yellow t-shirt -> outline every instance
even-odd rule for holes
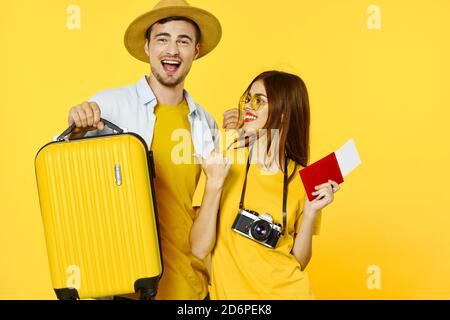
[[[154,154],[156,175],[155,184],[156,198],[160,230],[160,235],[163,258],[163,273],[158,289],[157,299],[202,299],[206,296],[208,288],[208,274],[204,262],[192,256],[189,240],[189,233],[195,216],[195,212],[191,205],[193,196],[201,170],[200,165],[194,164],[189,122],[188,117],[189,109],[185,100],[182,104],[176,106],[156,105],[155,110],[156,120],[153,139],[151,148]]]
[[[232,226],[238,212],[241,193],[245,175],[246,161],[238,163],[232,159],[237,159],[235,150],[229,150],[226,155],[233,161],[224,185],[219,210],[216,243],[211,255],[212,268],[210,293],[212,299],[309,299],[313,298],[307,273],[301,270],[300,264],[291,253],[295,238],[300,229],[303,209],[306,193],[298,173],[302,167],[298,166],[295,174],[288,186],[287,209],[287,231],[279,239],[275,249],[268,248],[232,230]],[[276,223],[282,224],[283,173],[268,174],[262,171],[257,164],[251,164],[248,174],[246,191],[244,201],[244,208],[271,215]],[[206,178],[202,173],[193,200],[193,206],[200,206],[202,200]],[[289,161],[288,168],[288,176],[293,172],[295,165],[294,161]],[[318,234],[320,225],[320,213],[315,227],[314,234]],[[245,153],[245,161],[248,153],[246,148]]]

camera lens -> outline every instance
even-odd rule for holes
[[[267,221],[261,220],[257,220],[259,221],[254,222],[251,227],[251,234],[253,238],[259,241],[264,241],[268,239],[270,235],[272,229],[270,225]]]

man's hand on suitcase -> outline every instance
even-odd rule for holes
[[[83,137],[88,131],[97,130],[104,130],[104,123],[100,119],[101,115],[101,111],[98,105],[94,102],[84,102],[80,104],[73,107],[69,110],[68,121],[69,126],[73,123],[77,124],[75,128],[69,138],[76,138]]]

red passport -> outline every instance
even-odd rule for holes
[[[344,181],[336,156],[334,152],[325,157],[299,171],[299,173],[306,191],[309,201],[314,200],[315,196],[312,195],[312,192],[316,191],[315,186],[328,182],[328,180],[333,180],[339,184]]]

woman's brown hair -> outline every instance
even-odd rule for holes
[[[284,155],[304,167],[307,165],[309,159],[310,119],[310,111],[308,94],[306,86],[301,78],[296,75],[278,71],[267,71],[258,75],[250,84],[245,92],[249,92],[252,85],[257,81],[262,80],[266,91],[269,107],[267,121],[263,129],[267,129],[267,133],[269,137],[268,151],[270,147],[270,129],[280,129],[279,136],[279,163],[282,164],[284,160]]]

